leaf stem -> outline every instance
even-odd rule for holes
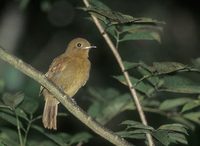
[[[31,113],[30,118],[31,119],[29,119],[27,127],[25,131],[24,142],[24,146],[26,146],[28,134],[31,126],[32,125],[32,121],[33,115]]]
[[[120,55],[109,36],[108,36],[107,32],[104,31],[104,28],[99,21],[95,16],[91,14],[91,16],[95,24],[99,30],[106,42],[112,51],[116,59],[121,70],[122,71],[127,83],[131,94],[133,98],[133,100],[135,104],[139,114],[141,120],[144,125],[148,125],[147,122],[143,109],[138,96],[137,95],[136,91],[133,86],[130,79],[129,75],[125,68],[123,64],[122,59]],[[149,146],[154,146],[154,144],[152,136],[150,134],[146,134],[147,139],[148,143]],[[88,1],[89,0],[83,0],[84,3],[86,7],[89,7],[90,5]]]
[[[4,105],[0,105],[0,108],[3,108],[8,109],[12,111],[13,110],[10,106]]]
[[[120,32],[116,31],[116,36],[117,34],[116,41],[116,45],[115,46],[117,50],[119,46],[119,33]]]
[[[24,146],[23,139],[22,141],[22,136],[20,127],[19,118],[16,112],[14,110],[15,113],[17,125],[17,129],[19,138],[20,146]]]
[[[36,117],[31,120],[32,123],[38,120],[42,119],[42,115],[40,115]]]
[[[31,120],[32,123],[38,120],[42,119],[42,115],[40,115],[36,117]],[[67,114],[65,113],[58,113],[57,116],[67,116]]]

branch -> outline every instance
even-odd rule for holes
[[[119,146],[132,146],[132,144],[131,144],[122,138],[115,134],[111,131],[107,129],[98,123],[93,119],[85,112],[79,107],[73,99],[69,97],[62,91],[58,88],[50,81],[45,77],[46,76],[29,65],[18,58],[13,56],[6,52],[1,48],[0,49],[0,58],[6,62],[10,64],[28,76],[35,80],[50,91],[65,107],[71,113],[82,122],[96,133],[105,139],[106,139],[112,143]]]
[[[139,114],[141,120],[144,125],[148,125],[147,122],[143,109],[138,96],[137,95],[136,91],[133,86],[130,79],[129,75],[124,66],[120,55],[119,54],[116,47],[114,45],[107,33],[106,33],[104,28],[99,21],[94,15],[91,15],[92,18],[95,24],[99,30],[103,37],[113,53],[122,72],[125,78],[131,94],[133,98],[133,100],[135,104]],[[154,146],[153,140],[151,135],[146,133],[147,139],[149,146]],[[88,0],[83,0],[84,3],[86,7],[88,7],[90,6]]]

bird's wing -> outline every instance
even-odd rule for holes
[[[53,81],[54,76],[60,73],[60,72],[66,67],[62,65],[64,61],[68,58],[66,57],[58,56],[60,57],[55,58],[51,64],[48,71],[45,75],[47,78]],[[44,88],[42,85],[40,88],[39,96],[41,95],[44,89]]]
[[[55,58],[51,64],[47,73],[45,74],[47,78],[51,79],[57,74],[58,74],[64,70],[66,66],[66,64],[65,66],[66,60],[70,60],[70,58],[68,57],[64,57],[60,56],[56,58]]]

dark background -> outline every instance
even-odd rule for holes
[[[90,59],[92,63],[92,69],[88,85],[79,91],[77,100],[83,108],[88,105],[84,103],[88,95],[86,91],[87,87],[92,86],[98,87],[107,86],[118,86],[118,82],[114,81],[111,76],[119,73],[119,69],[112,54],[107,45],[93,23],[84,18],[89,16],[84,12],[76,8],[83,5],[81,0],[54,0],[44,1],[30,0],[27,4],[16,0],[0,0],[0,45],[5,49],[19,57],[39,70],[45,73],[53,58],[64,52],[68,42],[75,37],[84,37],[99,48],[90,52]],[[196,3],[189,1],[185,2],[180,0],[151,0],[147,1],[143,0],[101,0],[107,5],[114,10],[137,17],[149,17],[166,22],[162,36],[162,44],[155,41],[137,41],[125,42],[120,44],[120,53],[123,59],[137,62],[141,60],[149,64],[155,61],[175,61],[189,64],[191,59],[199,57],[200,51],[200,47],[199,43],[200,37],[200,32],[199,27],[200,21],[199,9]],[[35,82],[11,67],[0,62],[0,77],[4,79],[7,92],[13,92],[21,90],[29,96],[41,100],[41,114],[42,110],[43,99],[38,98],[39,85]],[[61,119],[60,122],[64,131],[71,131],[72,133],[79,128],[87,129],[74,119]],[[200,146],[199,138],[200,132],[198,125],[196,131],[189,136],[189,146]],[[149,121],[153,125],[157,124]],[[74,120],[79,126],[75,125]],[[157,121],[152,119],[153,122]]]

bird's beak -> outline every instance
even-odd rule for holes
[[[88,49],[97,48],[96,46],[87,46],[89,47],[84,47],[84,49]]]

